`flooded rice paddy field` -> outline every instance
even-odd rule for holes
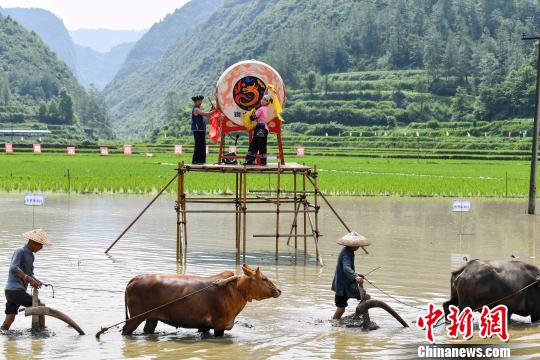
[[[330,288],[339,247],[333,240],[344,234],[343,228],[327,208],[322,208],[320,226],[322,234],[320,248],[326,267],[315,265],[313,242],[308,238],[308,256],[304,259],[301,239],[297,253],[282,240],[279,263],[274,262],[274,239],[248,238],[248,264],[261,268],[283,291],[281,298],[249,303],[237,319],[235,327],[222,338],[203,337],[194,330],[176,329],[162,324],[158,326],[159,335],[142,336],[142,325],[135,336],[121,337],[119,328],[104,334],[98,342],[93,335],[101,327],[124,320],[124,289],[130,278],[137,274],[149,272],[168,273],[213,274],[229,269],[241,272],[235,261],[234,236],[234,214],[193,214],[188,217],[189,243],[186,267],[178,266],[175,261],[175,227],[174,198],[161,198],[107,256],[103,252],[121,231],[150,200],[145,197],[123,197],[46,195],[46,206],[35,209],[35,224],[47,230],[55,245],[37,254],[35,265],[37,278],[55,285],[55,298],[48,287],[39,292],[47,305],[64,311],[78,322],[88,335],[80,336],[56,319],[48,319],[49,335],[33,338],[28,331],[30,319],[19,315],[10,332],[0,336],[0,358],[13,359],[33,358],[56,359],[68,358],[93,359],[144,358],[176,359],[181,358],[276,358],[411,358],[416,356],[418,344],[425,344],[423,332],[414,326],[406,330],[382,310],[371,310],[371,318],[381,327],[378,331],[364,332],[356,328],[334,327],[328,320],[335,309]],[[526,201],[473,199],[471,213],[464,214],[461,232],[459,215],[451,212],[451,199],[341,198],[330,199],[349,225],[371,239],[370,256],[357,252],[356,261],[357,271],[364,273],[381,266],[368,277],[386,292],[410,305],[426,307],[429,302],[440,304],[448,298],[450,271],[462,265],[463,258],[508,259],[512,256],[537,265],[540,245],[540,218],[526,215]],[[0,282],[4,287],[12,251],[23,244],[20,234],[32,227],[32,208],[23,206],[23,194],[0,194]],[[535,358],[540,351],[540,328],[530,325],[527,318],[514,317],[510,329],[513,356]],[[365,285],[372,297],[385,300],[411,324],[421,313]],[[248,227],[249,234],[274,233],[274,216],[252,214]],[[441,343],[450,343],[443,326],[436,329],[435,338]],[[350,300],[347,315],[354,311],[355,302]],[[475,336],[474,343],[486,343]],[[291,223],[282,215],[282,224]],[[284,225],[281,232],[288,232],[289,228]],[[191,209],[202,208],[193,203]]]

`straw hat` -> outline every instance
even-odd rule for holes
[[[337,240],[336,239],[336,243],[344,246],[360,246],[362,247],[371,245],[370,244],[370,242],[365,237],[358,233],[354,231],[350,233]]]
[[[23,237],[27,239],[43,245],[52,245],[51,241],[48,238],[48,236],[46,232],[41,229],[34,229],[23,234]]]

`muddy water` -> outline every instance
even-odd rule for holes
[[[248,238],[248,264],[260,267],[284,292],[280,298],[250,303],[237,319],[239,323],[221,339],[203,338],[193,330],[184,330],[158,325],[158,336],[122,337],[116,328],[97,341],[93,335],[100,327],[124,320],[123,288],[132,276],[146,272],[213,274],[228,268],[239,272],[234,255],[234,217],[230,215],[190,215],[188,264],[184,269],[175,263],[175,218],[172,198],[161,199],[107,256],[103,252],[121,230],[147,202],[148,198],[47,195],[45,207],[35,209],[35,223],[47,229],[55,245],[36,254],[36,273],[39,278],[55,285],[55,298],[47,287],[40,292],[47,305],[63,310],[76,320],[89,335],[81,336],[55,319],[49,319],[49,337],[34,338],[26,331],[31,321],[19,315],[10,333],[0,336],[0,358],[79,358],[104,359],[127,358],[292,358],[410,358],[415,356],[418,344],[425,344],[423,332],[413,327],[406,330],[381,310],[372,310],[371,316],[382,328],[366,334],[358,329],[334,327],[327,321],[334,311],[333,294],[329,289],[339,248],[333,240],[343,234],[341,226],[325,207],[321,215],[321,251],[326,267],[315,266],[313,243],[308,240],[307,259],[303,255],[302,240],[298,252],[282,243],[279,264],[274,263],[274,239]],[[406,304],[423,307],[430,302],[441,303],[448,298],[449,272],[462,264],[463,258],[509,259],[511,255],[536,264],[540,246],[540,219],[525,215],[524,201],[473,200],[473,211],[462,218],[450,211],[451,199],[335,198],[333,203],[349,224],[372,240],[370,255],[357,254],[357,270],[364,272],[382,266],[369,276],[379,287]],[[0,283],[4,287],[11,252],[23,243],[18,235],[32,226],[32,210],[22,205],[22,195],[2,194],[0,198]],[[531,359],[539,355],[540,329],[529,325],[528,319],[516,317],[510,330],[513,355]],[[372,297],[385,300],[410,323],[421,313],[367,286]],[[273,233],[274,218],[257,216],[249,224],[250,233]],[[448,343],[443,326],[435,330],[438,342]],[[354,309],[350,300],[349,313]]]

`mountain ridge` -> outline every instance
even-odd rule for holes
[[[227,0],[210,18],[174,42],[157,63],[109,83],[104,92],[118,128],[142,136],[154,126],[158,128],[169,121],[166,110],[169,94],[182,104],[188,104],[192,93],[211,94],[220,73],[233,63],[247,58],[265,61],[278,70],[290,88],[305,88],[307,73],[314,71],[323,83],[327,74],[381,69],[386,70],[426,69],[425,78],[417,84],[423,88],[418,93],[425,93],[424,87],[434,96],[455,96],[458,89],[462,87],[459,117],[474,116],[481,120],[488,120],[498,116],[490,107],[502,101],[496,99],[504,93],[503,86],[513,86],[508,77],[513,70],[525,67],[520,76],[528,81],[530,73],[528,67],[535,61],[530,47],[517,39],[521,32],[533,31],[536,25],[531,19],[540,18],[540,7],[527,0],[520,0],[510,3],[500,0],[474,0],[467,7],[461,6],[461,0],[436,0],[428,2],[417,0],[402,0],[380,4],[365,0],[336,0],[315,2],[307,0],[279,0],[271,2],[260,0]],[[406,123],[420,119],[447,121],[448,111],[440,112],[435,103],[426,107],[422,99],[420,109],[412,108],[392,121],[389,115],[373,120]],[[519,115],[519,100],[500,113],[510,117]],[[341,111],[341,108],[329,108],[324,111]]]

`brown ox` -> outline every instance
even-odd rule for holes
[[[234,276],[232,272],[226,271],[214,276],[208,277],[172,274],[162,275],[147,274],[137,276],[130,280],[125,290],[126,323],[122,331],[122,335],[130,335],[145,319],[144,333],[149,334],[154,332],[159,320],[174,327],[195,328],[202,332],[206,332],[213,328],[215,336],[222,336],[225,330],[233,329],[235,319],[245,306],[248,301],[279,297],[281,292],[258,268],[255,270],[244,264],[242,268],[244,274],[222,285],[212,284],[217,280],[230,278]],[[150,311],[177,299],[181,299],[155,311]],[[149,311],[150,312],[139,317],[136,316]],[[128,308],[131,319],[128,321]]]

